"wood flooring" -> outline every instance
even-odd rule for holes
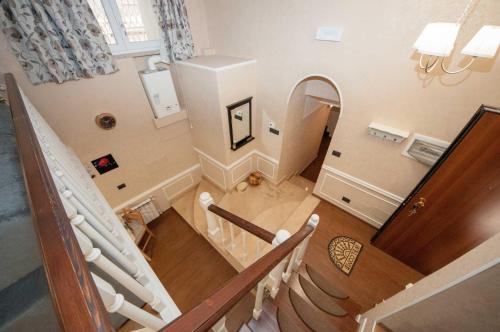
[[[200,235],[196,233],[180,215],[174,209],[170,209],[148,225],[156,236],[146,252],[151,255],[152,259],[151,265],[154,271],[182,313],[186,313],[218,290],[238,272]],[[228,331],[236,331],[239,326],[251,317],[255,298],[252,294],[248,294],[226,315]]]
[[[299,175],[313,182],[316,182],[319,175],[331,141],[331,136],[330,138],[326,130],[322,138],[316,159]]]

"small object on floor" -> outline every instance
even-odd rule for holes
[[[355,240],[349,237],[345,236],[338,236],[331,240],[328,246],[329,255],[332,261],[341,271],[347,275],[350,274],[357,260],[359,254],[362,248],[362,244]]]
[[[249,175],[248,180],[249,184],[253,186],[257,186],[261,184],[262,180],[262,175],[260,172],[256,171],[257,172],[253,172]]]
[[[236,186],[237,191],[240,192],[244,192],[248,187],[248,183],[244,181],[240,183]]]
[[[139,211],[129,208],[123,209],[123,218],[128,229],[132,230],[134,235],[136,244],[140,244],[139,243],[145,234],[146,238],[143,245],[140,248],[143,255],[150,263],[151,261],[151,257],[145,253],[146,248],[152,238],[156,237],[146,224],[142,215]]]

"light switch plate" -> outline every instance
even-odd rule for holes
[[[342,27],[321,27],[317,29],[316,38],[317,40],[326,41],[340,42],[341,40],[343,29]]]

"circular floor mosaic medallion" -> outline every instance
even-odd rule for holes
[[[338,236],[331,240],[328,247],[329,255],[333,263],[343,272],[348,275],[349,275],[352,270],[360,252],[362,248],[362,244],[351,238],[346,236]]]

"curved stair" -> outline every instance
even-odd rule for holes
[[[306,295],[313,304],[317,307],[329,314],[340,317],[345,316],[349,313],[341,307],[330,297],[311,283],[305,278],[299,274],[298,277],[301,287]]]

